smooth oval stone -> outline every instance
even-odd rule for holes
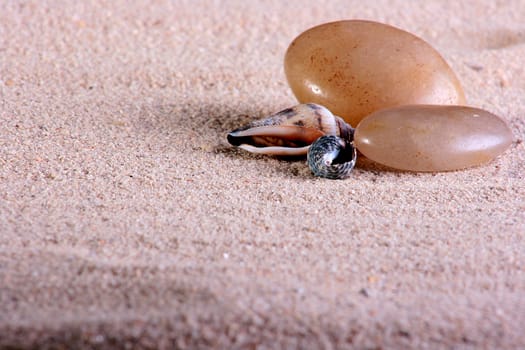
[[[497,116],[484,110],[470,107],[458,106],[415,105],[399,107],[378,111],[364,118],[355,129],[354,139],[355,145],[360,152],[370,159],[396,169],[415,171],[443,171],[460,169],[479,165],[490,161],[505,151],[511,143],[513,136],[507,124]]]
[[[394,106],[414,104],[437,104],[460,105],[465,103],[464,93],[457,77],[439,53],[423,40],[407,32],[385,24],[360,20],[348,20],[324,24],[310,29],[299,35],[290,45],[286,53],[284,65],[286,77],[293,92],[301,104],[311,102],[323,105],[355,127],[362,118],[377,110]]]

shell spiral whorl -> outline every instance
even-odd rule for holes
[[[310,147],[307,154],[307,162],[312,172],[316,176],[332,179],[344,179],[350,176],[351,171],[355,165],[357,157],[357,153],[355,148],[350,140],[331,135],[327,135],[321,137],[314,142]]]

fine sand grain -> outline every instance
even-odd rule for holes
[[[135,348],[294,349],[377,348],[516,349],[525,347],[525,179],[525,7],[522,0],[410,1],[401,0],[287,1],[14,1],[3,2],[0,20],[0,348]],[[439,51],[459,76],[470,105],[490,110],[507,121],[516,139],[508,150],[489,165],[464,171],[440,173],[394,172],[361,157],[351,178],[340,182],[312,177],[304,159],[290,161],[248,154],[229,146],[224,135],[231,129],[296,103],[283,74],[283,57],[288,44],[303,30],[326,21],[359,18],[389,23],[422,37]]]

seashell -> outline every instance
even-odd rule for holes
[[[512,143],[512,134],[506,123],[499,117],[485,110],[466,106],[422,105],[404,106],[381,110],[366,117],[354,129],[324,107],[310,103],[296,106],[282,111],[265,119],[253,122],[228,134],[228,141],[233,145],[254,153],[281,155],[307,155],[308,163],[314,175],[334,179],[340,179],[348,177],[356,162],[357,154],[356,149],[372,160],[393,168],[412,171],[441,171],[456,170],[476,166],[490,161],[504,152]]]
[[[351,171],[355,165],[357,158],[357,154],[356,149],[350,140],[341,138],[333,135],[325,135],[316,140],[311,146],[307,156],[307,162],[314,175],[317,176],[332,179],[344,179],[350,176]]]
[[[228,143],[253,153],[287,156],[297,156],[306,155],[311,144],[320,137],[324,135],[335,135],[347,140],[352,138],[353,129],[340,118],[335,116],[325,107],[315,104],[307,103],[288,108],[261,120],[255,121],[245,126],[232,131],[227,136]]]
[[[319,25],[307,30],[294,39],[287,49],[284,61],[284,68],[287,80],[299,103],[313,102],[324,106],[353,126],[357,125],[365,116],[377,110],[403,105],[418,104],[461,105],[465,104],[464,93],[458,78],[444,59],[433,47],[419,37],[400,29],[382,23],[360,20],[344,20]]]

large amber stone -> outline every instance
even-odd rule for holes
[[[379,163],[398,169],[416,171],[443,171],[460,169],[479,165],[490,161],[505,151],[512,142],[512,134],[506,123],[495,115],[487,111],[471,107],[457,106],[413,105],[392,108],[378,111],[368,116],[361,121],[355,130],[354,140],[356,148],[367,157]]]
[[[313,102],[323,105],[355,127],[362,118],[377,110],[389,107],[412,104],[445,104],[460,105],[465,103],[465,97],[459,81],[454,73],[439,53],[423,40],[407,32],[388,25],[369,21],[355,20],[348,20],[324,24],[310,29],[299,35],[290,45],[286,53],[284,65],[286,76],[293,93],[301,103]]]

